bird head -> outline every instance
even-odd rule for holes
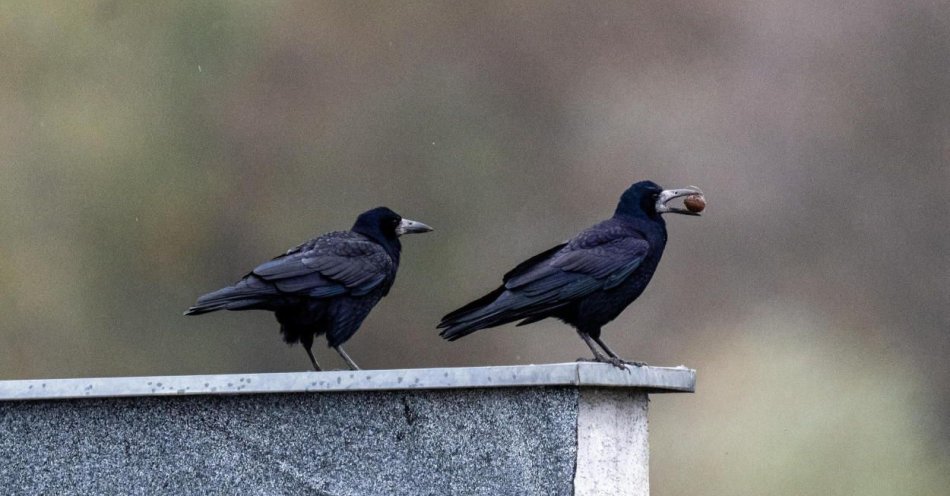
[[[361,214],[357,219],[353,227],[352,231],[374,238],[378,236],[388,239],[395,239],[404,234],[421,233],[432,231],[431,227],[421,222],[405,219],[392,210],[386,207],[377,207]]]
[[[657,184],[651,181],[641,181],[634,184],[623,193],[614,215],[635,216],[645,215],[652,218],[658,218],[660,214],[671,213],[696,216],[701,214],[687,209],[671,205],[670,202],[675,199],[692,195],[703,195],[697,187],[689,187],[665,190]]]

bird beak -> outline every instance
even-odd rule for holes
[[[400,236],[404,234],[423,233],[432,231],[434,229],[424,223],[403,218],[396,228],[396,234]]]
[[[665,213],[672,213],[696,216],[700,216],[700,213],[690,211],[684,208],[676,207],[667,203],[677,198],[693,195],[703,195],[702,191],[698,188],[694,186],[684,188],[665,190],[660,193],[655,206],[656,212],[660,214]]]

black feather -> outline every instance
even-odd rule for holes
[[[308,241],[258,266],[235,284],[201,296],[184,315],[197,315],[219,310],[268,310],[274,312],[286,343],[302,342],[308,351],[314,335],[326,334],[330,347],[338,347],[349,339],[379,300],[387,294],[394,282],[399,263],[401,248],[396,229],[402,218],[390,209],[381,207],[362,213],[350,231],[331,232]]]
[[[601,327],[615,318],[646,288],[661,258],[667,239],[665,223],[654,207],[661,188],[652,182],[644,181],[633,185],[624,193],[613,216],[581,232],[568,241],[529,258],[504,275],[502,286],[446,315],[438,326],[444,339],[455,340],[478,330],[515,322],[520,326],[555,317],[575,327],[579,332],[599,339]]]

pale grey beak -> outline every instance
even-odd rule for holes
[[[396,228],[396,233],[399,237],[404,234],[423,233],[432,231],[434,229],[424,223],[403,218]]]
[[[690,211],[684,208],[677,207],[667,204],[672,200],[678,198],[697,194],[703,195],[702,191],[698,188],[694,186],[684,188],[665,190],[660,193],[655,206],[656,212],[660,214],[665,213],[674,213],[686,215],[699,216],[700,213]]]

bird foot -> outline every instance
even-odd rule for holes
[[[630,369],[626,366],[642,367],[646,365],[644,362],[628,361],[622,359],[618,357],[608,357],[600,356],[593,358],[578,358],[577,361],[580,362],[605,363],[629,372]]]

